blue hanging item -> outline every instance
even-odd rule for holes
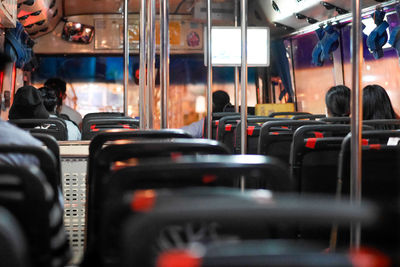
[[[339,46],[339,32],[335,30],[333,26],[329,24],[324,29],[326,33],[325,35],[321,41],[323,49],[322,52],[322,56],[324,60],[328,60],[330,56],[331,53],[336,50]]]
[[[29,63],[33,56],[33,52],[32,48],[34,43],[25,30],[21,23],[17,22],[16,28],[6,29],[5,39],[5,43],[4,52],[9,55],[13,62],[15,62],[17,68],[23,68],[25,64]]]
[[[398,55],[400,58],[400,26],[396,26],[392,31],[390,34],[390,37],[388,43],[394,48],[395,48]],[[398,5],[395,7],[398,18],[399,20],[400,18],[400,5]]]
[[[320,27],[315,31],[318,37],[319,41],[312,51],[312,64],[318,66],[322,66],[324,62],[324,60],[322,54],[323,49],[321,41],[323,38],[325,34],[325,32],[322,27]]]
[[[387,43],[388,37],[386,30],[389,26],[389,25],[385,20],[384,22],[385,12],[382,10],[376,10],[373,15],[373,17],[374,21],[377,26],[370,34],[367,39],[367,45],[370,51],[372,52],[375,59],[379,59],[379,58],[383,57],[383,51],[382,47]]]
[[[317,44],[312,53],[312,64],[318,66],[322,66],[324,62],[324,60],[328,60],[330,58],[330,54],[334,51],[339,47],[339,32],[335,30],[333,26],[329,23],[324,29],[321,27],[317,30],[316,31],[318,37],[320,41]]]

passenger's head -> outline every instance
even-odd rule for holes
[[[57,107],[58,99],[56,90],[48,87],[43,87],[38,90],[42,93],[41,94],[43,101],[43,103],[46,109],[49,113],[55,113],[56,107]]]
[[[328,116],[333,117],[344,117],[349,116],[350,112],[350,89],[347,87],[343,85],[338,85],[340,86],[335,86],[330,88],[326,94],[325,99],[327,110]]]
[[[384,88],[378,85],[369,85],[363,88],[363,120],[384,119],[395,119],[396,115],[393,108],[389,97],[387,93]]]
[[[58,101],[57,106],[61,106],[62,105],[62,101],[66,98],[66,82],[58,78],[51,78],[47,80],[44,85],[46,87],[52,88],[52,89],[56,90],[58,98]]]
[[[229,105],[230,103],[230,98],[228,94],[224,91],[220,90],[216,91],[215,91],[212,96],[213,108],[213,112],[223,112],[225,107]]]
[[[49,114],[44,106],[40,91],[35,88],[36,87],[30,86],[23,86],[17,90],[16,94],[15,94],[13,103],[9,112],[9,119],[47,119],[49,116]]]

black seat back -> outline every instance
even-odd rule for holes
[[[44,176],[39,169],[33,166],[30,168],[0,166],[0,204],[8,209],[17,218],[25,233],[30,247],[30,258],[35,266],[50,266],[53,259],[51,247],[52,237],[50,223],[50,214],[53,204],[57,203],[56,200],[57,197],[51,189]]]
[[[400,220],[399,211],[400,181],[400,168],[399,164],[400,158],[400,148],[396,143],[393,145],[388,145],[388,138],[400,138],[400,132],[393,130],[376,130],[372,131],[364,131],[362,136],[363,140],[362,153],[362,199],[370,199],[377,202],[383,211],[378,225],[372,230],[363,235],[363,242],[370,245],[376,246],[384,251],[392,252],[396,256],[399,249],[400,231],[398,227]],[[342,182],[343,188],[343,194],[348,195],[350,184],[350,145],[351,137],[349,133],[344,140],[341,148],[338,175]]]
[[[323,198],[300,199],[292,196],[280,197],[275,195],[271,197],[263,196],[264,201],[260,201],[251,191],[243,194],[238,191],[226,190],[213,190],[188,189],[184,190],[161,190],[131,193],[124,198],[123,206],[129,215],[123,228],[124,248],[123,266],[151,266],[151,263],[163,249],[186,248],[192,243],[220,244],[226,241],[234,239],[237,243],[242,240],[273,238],[273,226],[279,227],[283,222],[295,223],[296,222],[311,223],[315,225],[324,225],[337,218],[343,224],[353,219],[368,220],[369,214],[362,212],[343,203],[339,204],[334,201],[327,201]],[[146,206],[141,205],[146,198],[151,204]],[[197,237],[193,237],[190,233],[199,233]],[[242,266],[254,266],[249,263]],[[279,253],[276,249],[274,255]],[[315,252],[321,252],[317,248]],[[257,252],[253,250],[253,255]]]
[[[260,134],[260,130],[263,124],[264,123],[270,121],[278,121],[283,119],[266,117],[258,116],[254,116],[256,117],[251,117],[247,119],[247,146],[246,153],[249,154],[257,154],[258,148],[258,142]],[[235,131],[235,153],[240,155],[241,151],[241,121],[238,121]]]
[[[140,130],[136,131],[118,130],[108,131],[102,132],[98,134],[94,137],[90,143],[89,148],[88,166],[87,177],[88,182],[90,185],[92,178],[92,174],[94,171],[94,159],[98,153],[107,142],[121,140],[136,140],[157,139],[180,138],[192,138],[191,135],[182,130],[174,129],[165,129],[161,130]]]
[[[30,266],[29,262],[28,249],[27,241],[22,229],[16,218],[6,209],[4,207],[0,207],[0,261],[2,266],[25,267]]]
[[[28,130],[32,133],[40,133],[47,134],[51,135],[60,141],[64,140],[68,140],[68,134],[67,127],[65,121],[59,118],[49,118],[47,119],[21,119],[9,120],[9,122],[23,129]]]
[[[315,193],[335,195],[336,191],[337,178],[338,160],[340,150],[343,139],[350,131],[350,125],[337,125],[307,125],[299,127],[294,133],[293,140],[291,147],[291,174],[298,187],[298,192],[303,193]],[[365,126],[364,130],[372,128]]]
[[[205,154],[230,154],[224,145],[214,140],[198,139],[189,139],[159,139],[137,140],[136,141],[128,140],[123,145],[120,140],[119,145],[111,145],[104,148],[98,152],[91,162],[90,170],[91,170],[88,180],[89,187],[88,198],[88,209],[90,210],[88,214],[87,233],[87,238],[88,246],[94,246],[96,236],[99,232],[96,228],[96,224],[99,220],[99,215],[105,202],[104,195],[109,189],[104,186],[108,181],[112,167],[115,162],[124,161],[131,159],[156,158],[159,157],[178,157],[182,155]],[[88,255],[93,255],[91,251]],[[151,163],[149,168],[152,169]],[[151,160],[152,164],[155,161]],[[93,256],[88,257],[93,258]]]
[[[52,136],[47,134],[37,133],[32,133],[32,136],[39,140],[52,152],[55,157],[56,163],[56,167],[59,174],[61,174],[61,164],[60,151],[59,146],[56,139]]]
[[[399,129],[400,127],[400,120],[398,119],[383,119],[379,120],[363,120],[363,124],[365,125],[369,125],[373,127],[377,130],[392,130]]]
[[[236,116],[240,114],[241,113],[229,112],[215,112],[217,113],[212,113],[212,137],[211,139],[217,140],[217,130],[219,123],[219,122],[223,117],[230,116]],[[203,137],[205,137],[207,132],[207,119],[205,116],[203,126]]]
[[[103,233],[105,229],[109,229],[109,234],[102,236],[100,243],[104,246],[100,254],[110,258],[116,253],[114,248],[118,247],[118,242],[112,242],[115,231],[119,229],[118,222],[121,214],[106,215],[118,210],[119,201],[125,192],[140,189],[175,188],[185,188],[193,186],[212,187],[219,186],[238,187],[240,179],[243,175],[246,180],[246,186],[254,188],[269,188],[280,191],[291,191],[291,182],[287,170],[281,166],[279,161],[265,157],[248,155],[237,155],[233,156],[225,155],[210,155],[206,156],[185,156],[174,160],[168,159],[144,162],[135,167],[130,167],[122,169],[105,178],[102,184],[97,187],[103,187],[98,191],[96,204],[97,217],[97,233]],[[106,201],[112,199],[114,201]]]
[[[113,129],[120,129],[133,130],[138,129],[139,125],[139,120],[133,118],[125,117],[121,117],[103,118],[95,117],[85,121],[82,126],[82,140],[91,140],[94,136],[100,132]]]
[[[249,241],[246,240],[237,242],[224,242],[203,246],[199,245],[198,249],[181,249],[177,248],[163,251],[158,255],[156,267],[166,267],[171,266],[176,262],[180,262],[189,261],[195,263],[200,263],[196,266],[203,267],[246,267],[250,266],[255,267],[305,267],[318,267],[322,266],[327,267],[352,267],[355,259],[358,255],[350,255],[342,253],[322,253],[318,252],[318,246],[312,243],[302,242],[297,242],[288,240]],[[372,260],[374,255],[367,256]]]
[[[61,189],[61,175],[58,171],[56,159],[52,152],[46,150],[40,147],[24,145],[0,145],[0,153],[3,154],[7,153],[27,155],[33,156],[37,158],[39,162],[40,166],[40,170],[44,173],[47,181],[51,186],[56,193]],[[20,162],[19,164],[23,165],[25,162]]]
[[[324,118],[322,118],[319,120],[330,124],[349,124],[350,122],[350,117],[328,117]]]
[[[264,123],[261,128],[260,133],[258,145],[258,154],[272,156],[276,157],[289,164],[290,156],[290,148],[293,136],[294,131],[299,127],[306,125],[312,125],[325,124],[321,122],[309,120],[305,121],[301,120],[283,120],[281,121],[272,121]]]
[[[326,118],[326,115],[324,114],[307,114],[305,115],[296,115],[291,118],[291,119],[296,120],[313,120]]]
[[[83,122],[84,121],[94,118],[109,118],[120,117],[124,117],[124,113],[118,112],[98,112],[94,113],[90,113],[86,114],[83,118]]]
[[[281,117],[292,118],[293,116],[302,115],[311,115],[311,113],[305,112],[273,112],[269,114],[268,117]]]

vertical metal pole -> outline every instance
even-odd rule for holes
[[[246,154],[247,146],[247,0],[241,0],[241,154]]]
[[[239,69],[240,68],[236,67],[234,69],[234,77],[235,81],[234,88],[234,100],[235,112],[239,113],[239,101],[240,103],[239,96],[239,81],[240,83],[239,76]],[[238,0],[234,0],[234,15],[235,19],[234,24],[236,28],[238,25]]]
[[[161,99],[161,128],[168,128],[168,102],[169,80],[169,20],[169,0],[161,0],[160,3],[160,41],[160,51],[161,49],[160,58],[160,63]]]
[[[146,128],[146,124],[147,118],[146,120],[145,105],[146,101],[145,97],[146,83],[146,53],[147,49],[146,44],[146,0],[141,0],[140,19],[140,46],[139,50],[140,50],[139,83],[139,106],[140,128],[142,130]]]
[[[352,86],[351,125],[351,173],[350,196],[351,202],[357,205],[361,205],[362,157],[361,148],[362,126],[362,101],[361,78],[363,55],[362,39],[361,32],[361,0],[352,0],[352,10],[353,14],[352,23],[351,53],[352,59]],[[351,224],[350,239],[350,246],[356,249],[359,249],[361,240],[361,225],[358,221]]]
[[[241,154],[246,154],[247,150],[247,0],[241,0]],[[245,187],[245,180],[243,176],[241,179],[241,190],[244,191]]]
[[[124,68],[124,94],[123,107],[124,115],[127,116],[128,110],[128,102],[127,104],[128,96],[128,92],[129,72],[129,45],[128,24],[128,0],[124,0],[124,27],[123,25],[124,31],[124,40],[123,40],[124,58],[123,62]]]
[[[149,0],[148,3],[148,39],[147,37],[148,43],[147,68],[147,91],[146,100],[147,104],[146,108],[147,128],[152,130],[153,126],[154,99],[155,78],[154,73],[155,75],[155,0]]]
[[[207,127],[206,137],[210,139],[212,138],[212,76],[212,55],[211,46],[212,42],[211,31],[212,26],[211,13],[211,0],[207,0],[207,54],[208,69],[207,80],[207,91],[206,95],[207,103],[207,125],[206,123]]]

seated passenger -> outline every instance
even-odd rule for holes
[[[23,130],[1,119],[0,116],[0,145],[21,145],[42,146],[42,143],[31,135],[30,133]],[[25,155],[19,154],[0,154],[0,164],[11,165],[9,166],[30,165],[39,165],[38,159],[32,156]],[[13,112],[11,112],[11,118],[15,113],[15,105],[33,105],[35,108],[31,115],[43,117],[47,119],[49,115],[43,106],[40,106],[41,101],[39,101],[39,97],[37,95],[33,95],[29,100],[24,103],[20,102],[22,100],[16,97],[25,91],[20,89],[16,91],[16,95],[14,98],[13,107]],[[12,60],[6,55],[0,52],[0,71],[3,71],[8,63]],[[1,114],[1,108],[0,111]]]
[[[70,119],[72,121],[81,129],[82,123],[82,118],[81,114],[72,108],[66,105],[65,105],[64,101],[67,96],[66,93],[66,82],[58,78],[51,78],[46,81],[44,85],[46,87],[52,88],[52,89],[56,90],[58,99],[57,106],[57,113],[59,114],[63,114],[67,115]]]
[[[350,89],[347,87],[343,85],[337,85],[339,86],[334,86],[330,88],[326,94],[325,99],[327,115],[327,117],[348,117],[350,114]]]
[[[387,93],[384,88],[378,85],[369,85],[363,88],[363,120],[368,120],[391,119],[398,119],[398,115],[395,112],[392,106],[391,101]],[[374,129],[381,130],[385,130],[398,129],[398,126],[394,125],[376,125]]]
[[[387,93],[384,88],[378,85],[369,85],[363,88],[363,120],[387,119],[395,119],[398,117],[394,111],[392,106],[391,101]]]
[[[51,267],[62,267],[71,259],[71,251],[68,240],[66,236],[63,223],[62,200],[61,190],[58,194],[59,203],[56,198],[52,198],[51,202],[52,206],[52,211],[49,215],[49,219],[52,223],[51,251],[54,256]],[[14,97],[14,101],[9,113],[9,119],[17,119],[21,116],[27,118],[48,118],[49,114],[44,107],[41,97],[38,90],[31,86],[25,86],[18,89]],[[0,118],[0,144],[5,145],[25,145],[42,147],[42,143],[36,139],[29,133],[5,121]],[[4,164],[14,166],[24,166],[35,165],[40,167],[39,161],[36,157],[19,154],[7,153],[9,154],[0,154],[0,164]],[[4,69],[4,66],[10,59],[0,52],[0,71]],[[47,194],[53,193],[50,186],[48,187]],[[43,260],[39,258],[34,261],[40,261]],[[20,108],[25,106],[25,110]]]
[[[56,107],[57,107],[58,99],[56,90],[47,87],[43,87],[39,89],[41,93],[43,100],[44,105],[46,109],[49,113],[50,114],[50,118],[57,118]],[[68,135],[68,140],[81,140],[81,134],[78,128],[72,121],[65,119],[63,120],[66,122]]]
[[[14,100],[10,109],[9,114],[9,119],[45,119],[49,118],[49,114],[43,104],[43,100],[42,99],[41,94],[35,87],[27,85],[29,86],[24,86],[18,89],[14,97]]]
[[[218,112],[223,112],[226,108],[231,107],[229,95],[224,91],[220,90],[216,91],[212,94],[213,107],[212,111],[213,113]],[[190,125],[184,126],[181,128],[189,133],[194,137],[195,137],[199,138],[203,136],[203,132],[204,118],[203,118],[198,121],[194,122]]]

